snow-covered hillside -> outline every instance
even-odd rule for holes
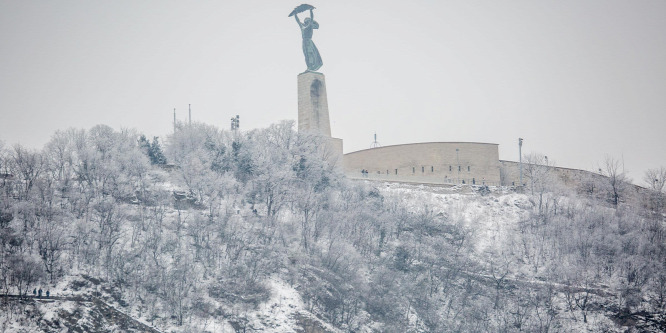
[[[613,311],[617,301],[616,290],[606,285],[586,285],[590,290],[590,302],[595,304],[586,314],[587,323],[577,319],[583,317],[581,309],[574,305],[572,310],[569,306],[565,290],[576,287],[557,281],[549,281],[547,273],[543,270],[534,270],[532,265],[527,265],[514,248],[520,240],[522,225],[531,218],[534,209],[533,198],[528,194],[517,193],[513,187],[489,187],[487,193],[482,186],[432,186],[423,184],[385,183],[378,186],[387,199],[406,205],[411,212],[418,213],[429,211],[435,215],[448,217],[456,221],[460,221],[473,232],[474,254],[479,263],[488,265],[495,261],[497,255],[506,252],[512,252],[508,259],[510,264],[503,279],[507,284],[512,284],[514,288],[548,288],[554,290],[551,301],[552,311],[557,311],[555,327],[557,331],[578,332],[584,331],[607,332],[625,332],[629,326],[639,326],[641,331],[658,331],[666,329],[666,316],[662,315],[634,316],[628,320],[621,318]],[[557,194],[547,193],[562,205],[579,205],[581,202],[573,202],[572,198]],[[497,276],[493,276],[491,272],[476,272],[469,275],[492,282],[497,282]],[[555,257],[553,265],[567,265]],[[601,210],[612,211],[608,207]],[[544,237],[543,241],[549,241]]]
[[[666,235],[661,195],[643,198],[614,185],[590,183],[581,188],[565,187],[541,172],[526,189],[467,186],[431,186],[348,180],[329,163],[320,138],[294,132],[289,122],[246,133],[229,133],[201,123],[182,127],[167,139],[165,148],[130,131],[116,132],[105,126],[56,133],[52,141],[39,152],[17,146],[0,151],[0,286],[3,295],[0,328],[7,332],[58,331],[101,332],[126,331],[163,332],[515,332],[612,332],[664,330],[666,299]],[[50,290],[49,300],[32,298],[32,289]]]

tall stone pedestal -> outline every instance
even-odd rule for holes
[[[304,132],[319,133],[327,137],[331,137],[330,123],[326,90],[325,79],[323,73],[313,72],[305,72],[298,75],[298,128],[299,132]]]
[[[325,78],[323,74],[318,72],[305,72],[298,75],[298,128],[299,132],[318,134],[326,138],[328,145],[327,150],[331,153],[329,157],[329,161],[334,164],[341,166],[343,151],[342,139],[331,137],[331,132],[326,89]]]

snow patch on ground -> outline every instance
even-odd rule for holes
[[[305,310],[304,302],[296,289],[288,283],[276,277],[272,277],[268,279],[267,284],[271,291],[271,296],[269,300],[259,305],[258,309],[248,316],[249,322],[251,327],[256,330],[279,333],[295,332],[299,326],[297,320],[298,316],[307,317],[319,322],[312,314]],[[330,332],[340,332],[337,329],[320,321],[323,327]]]
[[[414,185],[394,183],[387,183],[382,186],[384,196],[389,200],[401,202],[407,206],[410,211],[415,213],[422,212],[426,209],[431,211],[434,215],[441,214],[453,222],[460,221],[468,228],[475,231],[474,238],[476,253],[481,254],[498,247],[496,243],[507,240],[508,233],[513,232],[517,222],[526,217],[531,206],[528,196],[510,191],[501,187],[489,187],[490,193],[486,195],[479,194],[480,186],[431,187],[422,185]]]

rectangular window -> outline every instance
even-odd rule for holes
[[[449,170],[451,173],[452,169],[452,166],[449,166]]]
[[[415,167],[413,167],[413,173],[415,173]]]
[[[458,169],[459,173],[461,171],[461,167],[459,164]]]
[[[467,170],[468,168],[468,173],[470,170],[470,166],[468,166]]]
[[[431,166],[431,172],[434,172],[434,166]]]
[[[395,169],[395,173],[397,176],[398,172],[398,169]]]
[[[422,173],[424,173],[424,166],[422,166]]]

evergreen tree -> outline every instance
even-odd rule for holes
[[[154,137],[152,143],[142,134],[138,140],[139,148],[145,155],[149,157],[151,164],[156,165],[166,165],[167,161],[160,144],[157,136]]]
[[[142,134],[138,140],[138,143],[141,150],[142,150],[147,156],[150,149],[150,143],[148,139]]]
[[[148,154],[151,161],[151,164],[158,165],[165,165],[167,162],[166,158],[159,143],[158,138],[159,137],[155,136],[149,148],[149,154]]]

